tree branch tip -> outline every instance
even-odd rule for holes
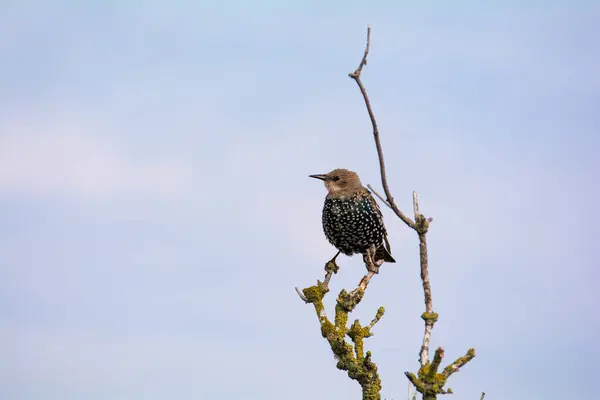
[[[297,293],[303,302],[304,301],[307,305],[309,302],[302,292],[297,288],[299,287],[295,287],[295,289]]]
[[[415,374],[411,372],[405,371],[404,373],[407,378],[408,378],[411,383],[415,384],[416,381],[418,381],[418,379]]]
[[[370,323],[367,327],[369,331],[378,323],[384,314],[385,313],[385,309],[382,305],[378,310],[375,317]]]
[[[472,348],[467,351],[466,355],[458,358],[444,369],[442,373],[447,379],[453,374],[458,371],[465,365],[475,357],[475,350],[476,349]]]
[[[425,389],[425,385],[424,382],[419,379],[414,373],[408,372],[404,372],[404,373],[407,378],[413,385],[417,391],[422,393]]]

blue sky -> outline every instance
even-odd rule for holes
[[[410,212],[412,189],[420,193],[422,212],[435,218],[429,236],[434,307],[440,314],[431,345],[445,347],[448,362],[475,346],[478,357],[450,380],[456,399],[474,399],[484,390],[490,399],[593,398],[600,322],[598,318],[599,158],[600,51],[598,47],[600,7],[589,2],[452,2],[267,2],[191,3],[185,2],[22,2],[0,4],[0,365],[0,397],[4,399],[165,399],[176,398],[254,399],[355,398],[360,387],[337,369],[311,308],[300,301],[292,288],[313,284],[334,252],[321,232],[320,215],[325,189],[306,175],[343,167],[358,171],[364,182],[380,186],[370,124],[359,92],[346,73],[355,69],[363,50],[367,23],[373,26],[371,55],[363,74],[380,126],[391,188],[400,207]],[[380,304],[388,311],[367,343],[380,370],[385,398],[403,399],[408,385],[402,372],[417,370],[423,311],[416,236],[387,210],[383,210],[397,264],[388,266],[374,279],[355,316],[369,321]],[[344,258],[332,285],[333,293],[356,285],[365,270],[359,257]],[[334,294],[327,299],[331,315]]]

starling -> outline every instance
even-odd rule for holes
[[[378,205],[367,188],[363,187],[357,173],[344,169],[336,169],[326,174],[310,175],[310,177],[323,180],[328,192],[325,201],[322,216],[323,229],[328,241],[336,247],[339,251],[333,259],[334,263],[340,252],[349,256],[358,253],[362,254],[367,266],[372,265],[378,267],[384,262],[394,263],[387,237],[387,233],[383,221],[383,216]],[[368,262],[369,254],[373,264]]]

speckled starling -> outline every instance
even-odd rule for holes
[[[394,263],[387,237],[382,214],[378,205],[367,188],[363,187],[357,173],[344,169],[336,169],[326,174],[310,175],[310,177],[319,179],[323,181],[328,191],[325,201],[322,216],[323,229],[328,241],[332,244],[342,253],[350,256],[358,253],[363,254],[366,263],[367,254],[373,255],[371,258],[377,267],[384,262]]]

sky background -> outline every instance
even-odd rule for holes
[[[323,264],[335,253],[322,234],[320,215],[326,189],[306,176],[342,167],[359,172],[363,183],[381,187],[370,123],[359,90],[346,74],[356,68],[363,51],[367,24],[373,25],[371,54],[363,75],[380,126],[390,186],[400,208],[410,212],[412,190],[419,191],[422,212],[434,218],[429,235],[430,265],[434,307],[441,317],[433,332],[432,345],[445,347],[447,363],[475,346],[478,356],[449,381],[455,399],[478,399],[483,390],[489,399],[595,398],[599,354],[598,242],[600,238],[600,69],[600,6],[585,1],[506,2],[311,1],[257,2],[107,1],[106,2],[0,1],[0,399],[16,399],[336,399],[360,397],[360,386],[338,370],[311,307],[299,301],[293,286],[307,287],[322,277]],[[354,315],[368,323],[382,304],[387,312],[366,343],[380,371],[385,399],[406,399],[406,371],[416,371],[422,331],[423,296],[419,278],[417,237],[388,210],[383,210],[396,263],[382,268]],[[342,288],[353,288],[365,272],[360,257],[341,257],[341,272],[333,278],[326,308],[332,316],[335,296]]]

